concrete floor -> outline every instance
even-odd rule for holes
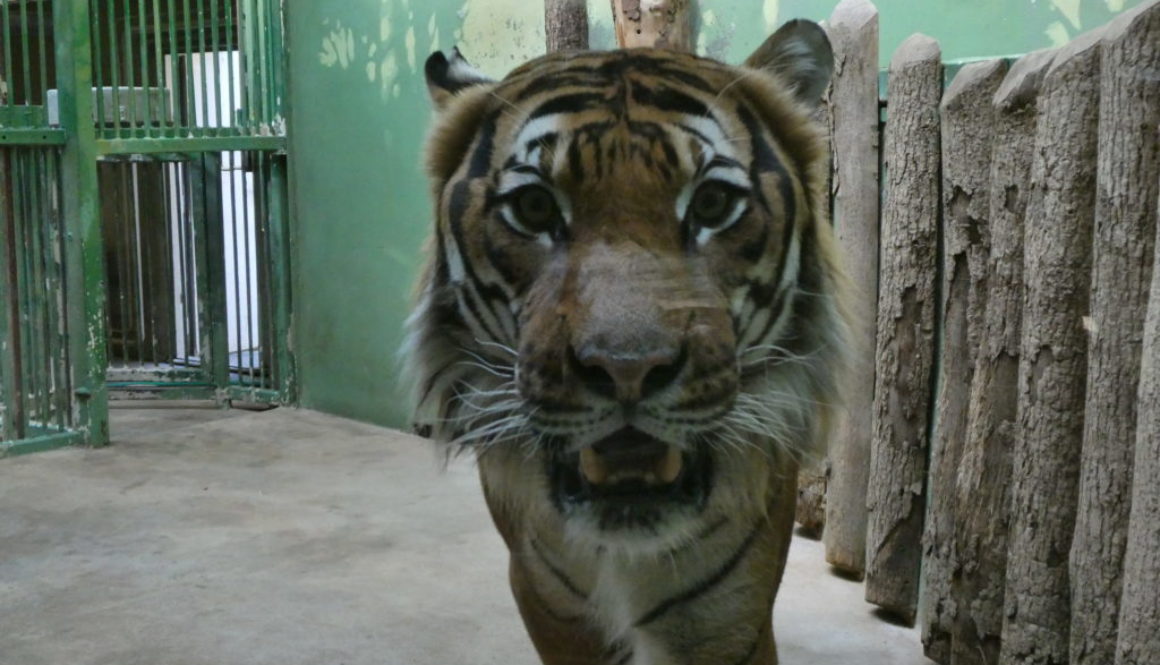
[[[114,447],[100,450],[66,450],[0,460],[0,662],[4,665],[485,665],[533,665],[537,663],[506,587],[506,553],[488,518],[472,467],[462,462],[441,473],[431,450],[420,440],[388,430],[312,412],[284,409],[261,413],[207,409],[132,408],[113,410]],[[862,600],[862,586],[833,576],[824,565],[820,543],[796,537],[775,618],[784,665],[918,665],[924,663],[916,631],[880,622]]]

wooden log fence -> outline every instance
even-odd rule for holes
[[[877,286],[874,332],[854,341],[872,340],[876,359],[850,376],[852,399],[831,443],[824,534],[827,561],[847,574],[865,571],[866,599],[904,621],[920,620],[927,657],[942,665],[1137,665],[1160,662],[1160,381],[1160,273],[1157,236],[1160,174],[1160,0],[1150,0],[1062,47],[1008,59],[958,66],[939,63],[937,43],[915,35],[896,51],[887,78],[881,195],[856,204],[857,194],[878,188],[877,160],[862,154],[873,136],[861,111],[878,98],[877,85],[861,86],[856,35],[877,30],[877,13],[867,0],[845,0],[826,25],[837,56],[828,114],[834,154],[833,215],[855,284]],[[881,214],[880,243],[871,220]],[[856,423],[870,413],[870,429]]]
[[[866,599],[904,622],[921,624],[925,654],[939,665],[1158,665],[1160,658],[1160,182],[1160,0],[1148,0],[1102,28],[1080,35],[1065,46],[1012,59],[944,66],[935,40],[913,35],[894,54],[887,79],[885,120],[880,119],[877,10],[869,0],[842,0],[826,25],[835,53],[835,72],[825,110],[833,155],[831,206],[845,265],[865,304],[853,339],[856,356],[844,411],[824,464],[801,487],[797,518],[810,529],[822,529],[827,562],[853,579],[865,577]],[[692,50],[692,0],[612,0],[618,44]],[[586,47],[585,2],[546,0],[548,50]]]
[[[860,291],[855,301],[861,303],[853,331],[855,348],[844,410],[830,445],[823,538],[826,560],[835,567],[860,579],[865,573],[867,518],[866,506],[872,431],[879,266],[879,188],[878,12],[868,0],[844,0],[835,9],[826,27],[835,53],[835,71],[827,103],[833,149],[832,207],[838,242],[843,251],[850,280]]]

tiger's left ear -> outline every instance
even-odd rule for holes
[[[819,25],[808,20],[796,19],[786,23],[765,41],[745,62],[745,66],[766,71],[774,74],[791,86],[795,97],[812,108],[817,106],[828,83],[833,69],[833,55],[828,37]]]
[[[480,84],[491,83],[492,81],[472,66],[462,55],[456,46],[449,58],[440,51],[433,53],[425,62],[425,74],[429,94],[436,108],[441,111],[459,91]]]

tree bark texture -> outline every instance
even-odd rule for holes
[[[943,333],[935,433],[932,437],[927,492],[929,506],[924,528],[921,595],[923,646],[928,657],[940,663],[950,663],[951,627],[956,611],[950,585],[959,568],[955,552],[954,528],[958,510],[955,486],[968,419],[968,405],[976,352],[982,337],[987,290],[988,259],[990,248],[990,170],[994,123],[993,96],[1007,69],[1002,59],[964,65],[944,94],[941,106],[943,269],[942,298]]]
[[[823,535],[827,562],[839,569],[861,578],[865,571],[867,518],[867,480],[869,475],[875,387],[875,347],[879,269],[879,165],[878,12],[870,0],[845,0],[836,7],[826,28],[835,54],[835,73],[829,94],[833,163],[834,222],[851,283],[862,291],[853,300],[862,303],[853,332],[855,350],[847,386],[845,406],[829,449],[830,469],[826,501],[826,528]]]
[[[1099,31],[1083,34],[1060,50],[1045,77],[1039,101],[1030,208],[1026,217],[1024,275],[1026,283],[1019,374],[1019,442],[1013,458],[1012,517],[1008,551],[1007,580],[1000,663],[1004,665],[1066,665],[1069,621],[1068,557],[1075,525],[1088,346],[1082,320],[1088,311],[1094,210],[1099,92]]]
[[[545,22],[547,49],[549,53],[562,50],[585,50],[589,47],[587,5],[586,0],[545,0]]]
[[[924,501],[936,295],[937,228],[939,209],[939,136],[938,105],[942,90],[940,52],[937,42],[923,35],[912,35],[896,50],[890,66],[890,99],[885,138],[887,189],[883,213],[881,274],[877,339],[877,369],[868,504],[866,599],[909,623],[913,623],[918,593]]]
[[[694,0],[612,0],[612,5],[617,43],[622,48],[651,47],[690,52],[694,50],[693,27]]]
[[[951,665],[996,665],[999,658],[1007,554],[1012,453],[1016,445],[1018,382],[1023,291],[1024,218],[1028,202],[1036,123],[1036,102],[1042,79],[1056,52],[1040,51],[1021,58],[1011,68],[991,100],[993,142],[990,169],[990,253],[987,272],[988,293],[970,390],[967,428],[955,484],[957,513],[953,529],[956,566],[950,582],[954,614],[951,621],[950,658]]]
[[[1124,579],[1120,610],[1115,665],[1151,665],[1160,662],[1160,578],[1160,242],[1157,242],[1153,267],[1150,301],[1145,324],[1138,402],[1135,460],[1131,511],[1123,575]]]
[[[828,462],[822,460],[815,465],[803,468],[799,473],[795,520],[806,531],[816,536],[820,535],[824,530],[827,478],[826,480]]]
[[[1079,501],[1070,561],[1072,607],[1070,657],[1072,665],[1106,665],[1114,661],[1124,552],[1126,547],[1136,441],[1137,399],[1143,326],[1151,280],[1157,209],[1157,178],[1160,173],[1160,152],[1155,131],[1160,121],[1160,4],[1153,2],[1121,15],[1103,30],[1100,79],[1099,146],[1084,439],[1081,461]]]

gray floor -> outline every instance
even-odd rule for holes
[[[312,412],[283,409],[262,413],[208,409],[114,409],[114,447],[101,450],[67,450],[0,460],[0,662],[4,665],[258,665],[534,665],[536,661],[505,585],[505,552],[488,519],[471,466],[459,463],[442,473],[425,442],[387,430]],[[824,565],[819,542],[796,538],[775,619],[784,665],[918,665],[923,662],[916,632],[875,620],[858,584],[833,577]]]

